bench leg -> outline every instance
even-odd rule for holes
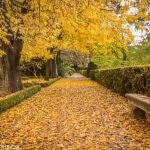
[[[135,106],[131,105],[130,104],[131,110],[131,115],[133,118],[140,119],[145,119],[146,118],[146,114],[145,111],[144,111],[141,109]]]

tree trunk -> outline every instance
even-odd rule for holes
[[[14,14],[17,13],[24,15],[28,13],[30,9],[31,5],[31,0],[24,0],[23,2],[11,1],[9,7],[10,5],[10,8],[6,5],[8,1],[4,1],[0,0],[0,7],[2,15],[2,23],[7,31],[8,35],[7,34],[7,38],[10,43],[8,44],[7,44],[2,41],[0,41],[1,43],[1,45],[0,45],[6,54],[2,59],[3,72],[4,78],[4,86],[6,90],[10,92],[14,92],[19,90],[23,88],[22,84],[21,83],[21,79],[19,74],[19,70],[20,64],[19,65],[23,44],[23,40],[21,39],[21,35],[18,27],[18,31],[16,33],[12,30],[11,21],[10,17],[7,16],[9,16],[8,10],[11,9]],[[23,24],[23,20],[21,18],[22,23],[20,24]],[[18,9],[15,8],[20,8]],[[21,7],[21,12],[20,10]]]
[[[127,60],[127,56],[126,51],[122,48],[123,61],[126,61]]]
[[[57,64],[58,76],[61,76],[62,72],[61,74],[61,51],[58,51],[57,53],[57,57],[56,58]]]
[[[7,91],[11,92],[11,93],[22,89],[23,87],[21,81],[20,74],[19,76],[19,71],[20,63],[19,65],[21,54],[21,53],[23,45],[23,41],[20,39],[14,39],[14,40],[10,42],[12,43],[9,45],[4,45],[4,49],[6,54],[7,55],[3,56],[2,61],[3,70],[4,80],[4,87]]]
[[[54,49],[51,49],[50,52],[52,54],[54,54],[54,58],[49,60],[50,73],[50,77],[53,78],[54,78],[58,77],[58,73],[57,62],[57,57],[54,53]],[[47,67],[48,67],[48,66],[47,65]]]
[[[50,65],[50,61],[52,60],[48,60],[47,59],[46,66],[45,79],[48,80],[49,80],[50,76],[50,70],[51,72],[50,68],[51,70]]]
[[[52,60],[51,58],[51,78],[55,78],[58,77],[57,63],[56,58],[55,56]]]

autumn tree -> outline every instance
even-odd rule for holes
[[[96,49],[97,51],[97,46],[100,46],[102,52],[107,54],[111,53],[113,48],[114,50],[117,46],[117,52],[120,51],[125,52],[128,44],[132,41],[132,37],[128,30],[122,26],[127,23],[127,16],[127,12],[131,4],[128,3],[131,1],[125,1],[127,5],[121,6],[120,1],[102,0],[97,1],[97,0],[51,0],[52,1],[44,0],[0,0],[0,44],[2,59],[3,68],[5,77],[4,80],[6,89],[12,92],[16,91],[22,88],[21,82],[19,74],[19,69],[20,57],[22,61],[29,61],[35,58],[40,58],[46,61],[51,58],[55,58],[55,54],[51,54],[56,49],[59,51],[64,49],[77,51],[81,53],[92,54]],[[146,8],[148,5],[145,0],[142,3],[142,7],[139,5],[136,6],[140,9]],[[52,69],[55,69],[54,65],[52,65]],[[123,55],[124,59],[127,56]],[[146,9],[144,10],[146,13]],[[56,74],[56,68],[55,71]]]
[[[0,47],[3,51],[5,54],[2,58],[2,62],[4,74],[4,84],[6,89],[11,92],[18,91],[16,90],[22,89],[21,78],[20,80],[19,71],[19,65],[21,56],[21,52],[23,47],[23,41],[21,36],[20,27],[23,23],[21,18],[20,15],[25,15],[28,11],[30,7],[31,2],[29,1],[24,0],[23,2],[15,1],[7,1],[1,0],[0,3],[0,18],[1,16],[0,23],[0,32],[2,33],[2,37],[0,39]],[[16,16],[18,19],[18,23],[17,24],[13,23],[17,20],[15,20]],[[16,25],[19,25],[17,28]]]

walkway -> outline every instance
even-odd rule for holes
[[[148,150],[150,147],[150,143],[149,138],[150,128],[146,122],[134,120],[130,116],[130,110],[125,98],[111,92],[107,89],[90,80],[85,79],[82,77],[78,79],[76,74],[74,80],[70,79],[62,79],[51,86],[43,89],[37,94],[18,105],[8,110],[0,115],[0,149],[6,145],[19,147],[17,149],[26,149],[33,150],[37,149],[42,150],[87,150],[87,149],[94,150]]]

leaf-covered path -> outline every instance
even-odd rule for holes
[[[130,110],[125,98],[111,92],[107,89],[88,79],[80,79],[76,78],[62,79],[51,86],[43,89],[37,94],[18,105],[8,110],[0,115],[0,146],[9,145],[19,145],[20,149],[56,150],[62,149],[71,150],[81,149],[102,150],[147,150],[150,148],[149,133],[150,129],[149,125],[143,121],[139,121],[135,120],[130,117]]]

